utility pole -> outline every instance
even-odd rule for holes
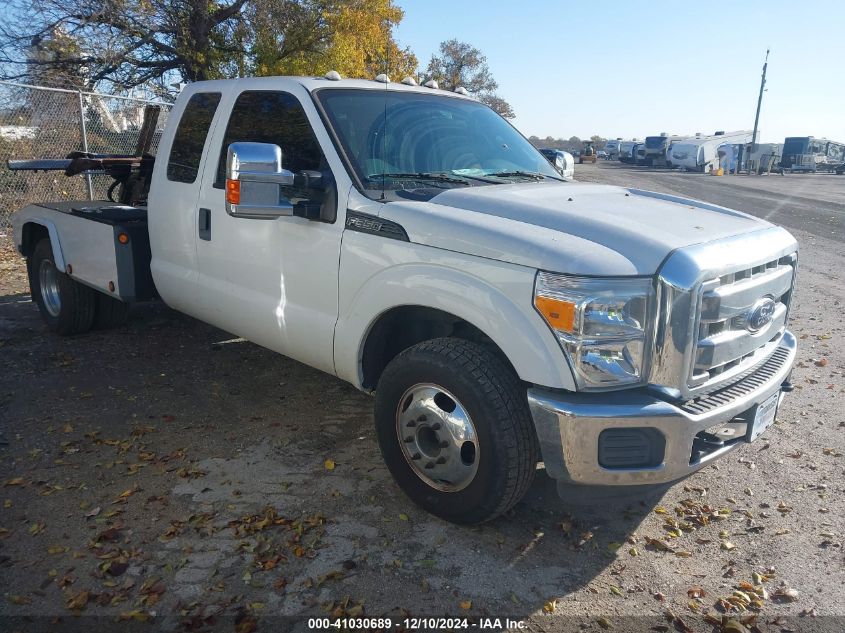
[[[762,72],[760,89],[758,99],[754,125],[752,135],[752,140],[747,161],[747,173],[750,174],[751,170],[750,158],[756,147],[758,125],[762,99],[766,81],[767,65],[768,56],[770,51],[767,48],[766,55],[763,67]]]

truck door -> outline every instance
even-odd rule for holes
[[[197,273],[195,213],[200,187],[203,162],[208,160],[210,139],[222,93],[202,90],[191,94],[181,111],[179,103],[171,116],[179,119],[174,132],[163,139],[154,169],[153,182],[148,201],[148,224],[152,254],[151,271],[159,294],[171,307],[190,314],[196,314],[195,296]]]
[[[295,173],[305,170],[318,170],[330,177],[330,170],[303,103],[319,125],[317,112],[304,90],[302,100],[290,92],[275,90],[247,90],[228,97],[233,101],[228,119],[216,126],[196,210],[198,277],[197,289],[204,320],[268,348],[333,374],[333,336],[338,307],[338,275],[342,222],[311,220],[296,216],[261,219],[234,217],[226,213],[225,205],[225,169],[228,146],[236,142],[256,142],[277,144],[282,150],[282,167]],[[293,198],[303,193],[282,186],[281,194]],[[333,206],[338,204],[338,196],[327,196]]]

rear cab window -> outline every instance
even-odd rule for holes
[[[221,93],[215,92],[201,92],[192,95],[182,115],[175,132],[167,167],[167,177],[169,181],[185,183],[194,183],[198,175],[202,155],[207,136],[217,108],[221,98]]]

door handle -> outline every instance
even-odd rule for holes
[[[207,208],[199,208],[198,228],[199,238],[210,242],[211,239],[211,210]]]

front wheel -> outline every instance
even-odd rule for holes
[[[388,468],[401,488],[413,501],[432,514],[454,523],[475,524],[487,521],[509,510],[524,496],[534,477],[538,455],[537,442],[524,388],[508,366],[487,347],[462,339],[442,338],[423,342],[404,351],[389,363],[379,381],[375,404],[375,418],[380,448]]]
[[[96,291],[74,280],[56,267],[50,240],[45,238],[38,242],[27,262],[31,295],[49,329],[61,335],[71,335],[88,331],[94,322],[96,299]]]

